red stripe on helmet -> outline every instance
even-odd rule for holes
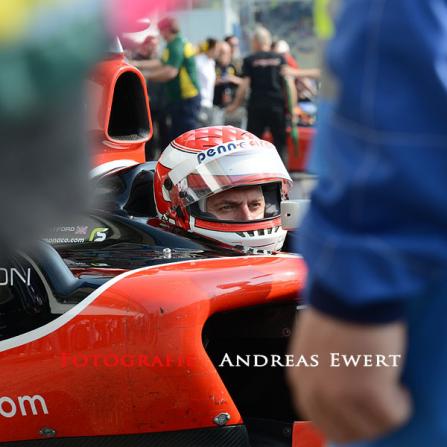
[[[195,218],[195,226],[207,230],[219,231],[238,232],[251,231],[267,229],[277,227],[281,225],[281,217],[277,217],[270,220],[259,221],[255,222],[246,222],[240,223],[236,222],[232,223],[216,222]]]
[[[249,141],[250,140],[260,141],[260,139],[251,133],[241,129],[230,126],[213,126],[209,127],[201,128],[186,132],[175,139],[171,144],[178,149],[189,151],[196,153],[222,144],[233,142],[239,140]]]

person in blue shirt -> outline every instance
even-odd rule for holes
[[[326,50],[326,63],[335,87],[328,108],[320,119],[315,150],[324,163],[308,214],[300,230],[299,250],[310,268],[305,294],[309,307],[299,319],[290,352],[302,354],[319,354],[319,368],[295,368],[289,373],[296,403],[334,443],[359,447],[439,447],[447,445],[447,185],[447,4],[444,0],[344,0],[336,22],[336,33]],[[337,366],[332,362],[333,354],[398,355],[398,366]]]

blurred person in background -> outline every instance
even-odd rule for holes
[[[216,60],[219,48],[218,41],[213,38],[207,38],[205,42],[201,44],[200,48],[201,52],[196,56],[196,60],[198,79],[200,87],[201,105],[199,116],[199,127],[205,127],[212,125],[213,115],[213,105],[214,91],[216,79]]]
[[[233,113],[225,113],[225,108],[234,101],[237,89],[242,82],[242,78],[240,77],[236,67],[232,62],[232,53],[230,45],[224,41],[220,43],[218,56],[216,64],[216,80],[214,94],[215,116],[220,115],[220,123],[215,124],[220,124],[231,125],[237,127],[242,127],[245,115],[245,109],[240,107]]]
[[[444,321],[447,310],[447,200],[446,196],[447,146],[447,72],[446,68],[447,3],[443,0],[425,0],[420,2],[355,0],[340,3],[335,36],[324,51],[323,87],[325,110],[319,118],[316,144],[313,150],[317,152],[319,182],[313,193],[309,211],[300,229],[299,251],[303,254],[309,269],[304,299],[308,305],[297,322],[291,352],[300,355],[317,354],[325,361],[311,371],[304,368],[289,369],[295,399],[302,413],[313,421],[337,445],[356,447],[438,447],[447,445],[447,326]],[[369,366],[363,362],[357,367],[331,367],[331,353],[392,356],[400,356],[396,366]]]
[[[297,92],[297,99],[309,99],[314,98],[317,94],[317,88],[315,84],[315,80],[310,78],[318,78],[320,73],[318,69],[301,70],[297,61],[291,53],[289,44],[284,40],[280,40],[272,44],[272,51],[276,52],[284,56],[287,64],[287,68],[285,71],[287,75],[295,77],[295,84]]]
[[[270,32],[262,26],[258,26],[252,37],[252,47],[253,53],[244,59],[242,73],[243,80],[237,89],[235,100],[226,109],[228,114],[234,113],[244,100],[250,89],[250,93],[247,108],[247,130],[262,139],[265,131],[269,129],[272,135],[274,144],[287,167],[286,132],[286,114],[288,98],[284,88],[284,82],[288,83],[289,88],[293,91],[295,87],[290,79],[283,76],[283,68],[287,65],[284,56],[271,51],[272,40]]]
[[[240,53],[240,45],[238,37],[235,35],[228,35],[224,38],[224,42],[225,42],[230,46],[231,52],[231,61],[232,65],[236,68],[237,72],[240,72],[242,69],[242,61]]]
[[[152,81],[147,79],[147,85],[150,102],[151,115],[153,128],[153,137],[146,144],[146,160],[156,160],[159,156],[164,148],[169,144],[169,128],[168,123],[165,84]],[[148,78],[154,60],[158,66],[159,56],[159,35],[158,31],[151,30],[144,40],[133,54],[130,55],[129,62],[137,67],[143,74],[147,78]]]
[[[294,58],[290,51],[290,47],[288,43],[284,40],[278,40],[278,41],[272,43],[272,51],[276,52],[283,55],[286,61],[287,65],[293,68],[298,69],[299,67],[297,60]]]
[[[163,52],[161,60],[152,64],[146,75],[147,81],[161,82],[165,83],[166,91],[167,109],[171,122],[169,141],[187,131],[198,127],[198,118],[200,110],[200,93],[195,56],[195,50],[192,44],[181,36],[179,26],[176,20],[170,16],[161,20],[158,24],[160,34],[166,42],[166,46]]]
[[[108,0],[45,0],[0,1],[0,136],[2,143],[0,154],[0,202],[3,217],[0,221],[0,256],[11,250],[23,249],[44,234],[49,226],[70,218],[76,213],[84,211],[89,206],[88,173],[91,166],[85,115],[85,82],[94,65],[106,55],[111,43],[111,36],[137,30],[136,22],[143,17],[148,16],[167,4],[167,0],[152,2],[145,0]]]
[[[28,248],[28,244],[39,238],[49,225],[55,221],[67,218],[73,213],[85,209],[88,204],[88,183],[89,157],[84,115],[85,94],[84,89],[85,80],[93,65],[102,58],[106,51],[108,43],[105,4],[96,0],[56,0],[49,2],[16,0],[0,2],[0,137],[2,144],[0,154],[0,204],[1,208],[0,233],[0,257],[10,250]]]

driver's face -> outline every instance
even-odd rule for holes
[[[264,218],[265,206],[265,200],[260,186],[253,186],[228,190],[214,195],[207,199],[206,207],[206,211],[212,214],[217,218],[221,220],[240,221],[250,221]]]

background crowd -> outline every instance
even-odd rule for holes
[[[313,80],[319,77],[318,70],[301,70],[295,57],[291,54],[289,44],[283,40],[274,40],[269,30],[259,24],[250,35],[250,50],[244,59],[241,54],[238,36],[228,35],[221,40],[211,37],[202,42],[192,44],[182,33],[177,20],[171,17],[167,17],[156,23],[149,23],[146,38],[136,43],[131,37],[123,40],[129,60],[142,71],[147,81],[155,136],[148,144],[147,155],[149,159],[155,159],[173,138],[191,129],[213,125],[231,125],[246,129],[260,137],[268,137],[268,132],[281,156],[286,162],[286,130],[295,120],[295,106],[299,98],[308,98],[316,95],[316,84]]]

